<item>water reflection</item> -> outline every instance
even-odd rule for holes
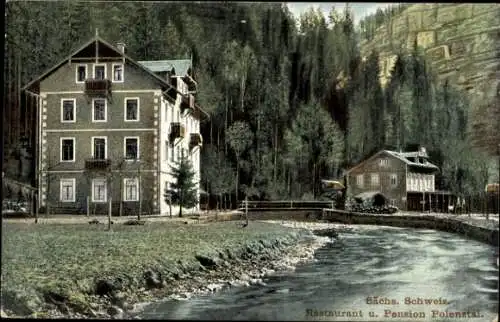
[[[451,234],[430,230],[373,226],[353,226],[340,232],[340,241],[332,243],[316,252],[317,262],[302,265],[294,272],[279,273],[266,279],[267,286],[258,286],[230,289],[211,296],[205,296],[182,302],[168,302],[152,304],[140,314],[140,318],[155,319],[277,320],[383,321],[492,321],[498,309],[498,271],[493,261],[497,256],[493,247]],[[477,317],[457,317],[446,312],[465,311],[476,312]],[[358,318],[353,312],[360,312],[364,315]],[[374,305],[375,297],[381,301]],[[370,317],[370,311],[378,317]]]

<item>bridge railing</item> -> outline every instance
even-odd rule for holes
[[[250,211],[257,208],[260,209],[313,209],[334,208],[334,201],[314,201],[292,200],[284,200],[280,201],[241,201],[239,205],[239,210],[244,210],[248,208]]]

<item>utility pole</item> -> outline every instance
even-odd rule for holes
[[[139,222],[141,220],[142,204],[142,189],[141,170],[141,162],[138,158],[137,160],[138,164],[138,173],[139,197],[139,203],[138,218]]]
[[[123,174],[122,170],[124,160],[123,162],[123,159],[119,165],[119,178],[120,182],[119,184],[120,188],[119,195],[119,216],[120,218],[123,214]]]
[[[107,227],[109,231],[111,230],[111,226],[112,222],[111,218],[112,216],[112,192],[111,188],[113,179],[112,176],[112,170],[110,167],[107,174],[107,195],[109,200],[107,201],[109,202],[108,207],[108,227]]]

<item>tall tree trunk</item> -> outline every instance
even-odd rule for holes
[[[260,138],[261,117],[260,111],[257,117],[257,130],[256,134],[257,140],[256,139],[257,157],[257,173],[260,173],[261,167],[261,163]],[[260,102],[260,95],[259,97],[259,104]]]
[[[22,106],[21,105],[21,66],[20,62],[19,55],[16,55],[16,81],[17,79],[16,86],[16,96],[17,104],[16,104],[18,112],[17,115],[17,120],[20,124],[21,118],[21,114],[20,116]],[[24,122],[23,131],[24,133],[27,129],[27,125],[26,127],[28,117],[25,113],[24,118]],[[18,128],[17,136],[19,140],[20,134],[20,128],[18,126]]]
[[[244,76],[243,76],[241,81],[240,88],[240,106],[242,113],[244,110],[244,103],[245,87],[245,83],[246,81]]]
[[[217,129],[217,149],[219,152],[220,146],[220,129]]]
[[[210,121],[210,144],[213,144],[213,123],[211,118]]]
[[[120,188],[119,199],[119,216],[121,217],[123,214],[123,192],[122,194],[123,188],[123,175],[121,166],[120,164],[119,175],[118,174],[120,182],[119,184]]]
[[[183,198],[183,194],[181,190],[180,194],[179,203],[179,217],[182,218],[182,212]]]
[[[316,187],[317,171],[317,166],[316,161],[313,166],[313,197],[315,200],[316,196]]]
[[[278,146],[278,125],[276,122],[275,126],[274,145],[274,163],[273,180],[276,185],[277,177],[277,164]]]
[[[226,86],[225,104],[225,129],[224,133],[227,133],[228,125],[228,110],[229,106],[228,101],[228,91]],[[225,139],[224,141],[224,147],[225,155],[227,155],[227,144]]]
[[[9,56],[7,70],[6,74],[7,76],[7,91],[6,100],[8,115],[8,124],[6,121],[5,124],[8,130],[8,140],[9,148],[12,148],[13,138],[13,128],[15,125],[13,115],[14,110],[12,106],[12,63],[13,65],[12,59],[13,55],[9,47]]]
[[[239,183],[239,157],[238,155],[236,162],[237,160],[237,167],[236,176],[235,189],[236,187],[235,193],[236,199],[236,203],[238,203],[238,199]]]
[[[290,168],[287,172],[287,188],[288,196],[291,197],[291,172]]]

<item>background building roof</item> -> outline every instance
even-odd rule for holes
[[[174,70],[176,75],[180,76],[184,76],[188,74],[189,69],[192,67],[191,60],[187,59],[183,59],[179,60],[168,60],[146,61],[139,61],[137,62],[150,70],[154,72],[165,72]]]

